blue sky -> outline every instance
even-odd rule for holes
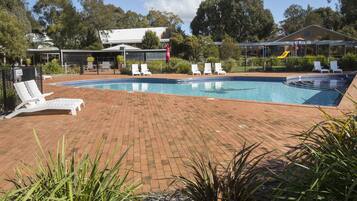
[[[195,14],[197,8],[202,0],[105,0],[106,3],[110,3],[119,6],[125,10],[130,10],[145,14],[152,8],[159,10],[163,10],[173,12],[179,15],[183,19],[185,23],[183,27],[186,32],[190,32],[189,26],[190,22]],[[287,8],[292,4],[297,4],[301,5],[306,8],[308,4],[315,8],[320,7],[324,7],[329,6],[335,9],[337,0],[333,0],[332,3],[328,3],[327,0],[264,0],[265,7],[271,10],[273,14],[275,21],[278,22],[282,21],[284,18],[283,14],[286,8]],[[36,0],[27,0],[30,6],[33,5]],[[72,1],[77,2],[76,0]]]

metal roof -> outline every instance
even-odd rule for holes
[[[121,45],[118,45],[111,47],[103,49],[104,50],[122,50],[120,49],[125,48],[126,51],[131,50],[139,50],[140,48],[135,47],[123,44],[119,44]]]
[[[162,38],[163,33],[165,32],[167,28],[165,27],[153,27],[151,28],[144,28],[124,29],[100,30],[102,31],[99,32],[101,41],[102,41],[102,44],[124,44],[137,43],[141,43],[144,36],[147,31],[153,31],[159,37],[161,42],[167,42],[170,40]]]

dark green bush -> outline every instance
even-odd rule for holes
[[[211,63],[218,63],[220,61],[219,58],[215,57],[208,57],[206,60],[206,62]]]
[[[24,200],[38,201],[49,200],[71,200],[75,201],[94,200],[112,200],[129,201],[139,199],[134,194],[139,185],[127,184],[128,171],[126,169],[122,174],[122,169],[121,164],[127,152],[127,151],[120,155],[118,159],[114,161],[113,158],[119,155],[112,154],[108,156],[108,160],[104,160],[104,155],[103,148],[99,147],[94,158],[86,154],[81,158],[77,158],[77,154],[73,153],[68,156],[65,150],[65,139],[58,145],[56,155],[46,154],[41,146],[37,135],[35,135],[40,151],[38,155],[37,163],[38,167],[33,168],[28,165],[18,168],[16,173],[16,177],[8,180],[13,184],[15,189],[10,190],[0,197],[1,201]]]
[[[175,181],[184,187],[179,190],[182,194],[194,201],[219,201],[217,200],[226,201],[244,201],[255,200],[256,196],[256,193],[264,183],[264,173],[259,166],[261,162],[266,154],[264,154],[253,157],[252,154],[258,145],[245,146],[245,144],[242,149],[236,153],[231,161],[225,166],[210,159],[210,157],[204,157],[200,155],[197,155],[193,157],[188,167],[191,171],[193,177],[185,177],[183,176],[175,177]]]
[[[130,67],[128,66],[124,68],[120,68],[120,73],[126,75],[132,75],[131,69],[131,65]]]
[[[17,97],[16,92],[13,88],[7,88],[6,93],[6,101],[5,103],[4,97],[4,93],[2,85],[2,83],[0,83],[0,114],[1,112],[5,112],[4,109],[5,104],[7,105],[9,110],[11,110],[15,108],[16,106]]]
[[[318,200],[335,201],[340,200],[349,201],[353,201],[357,200],[357,130],[356,113],[351,114],[347,114],[343,117],[336,118],[326,114],[326,120],[314,126],[308,131],[296,136],[301,141],[292,151],[287,154],[287,158],[291,163],[286,167],[284,172],[279,178],[281,182],[275,193],[276,200],[299,200],[303,201]]]
[[[341,61],[340,62],[340,67],[344,70],[356,70],[357,68],[357,55],[355,54],[353,54],[349,53],[342,57]]]
[[[231,72],[232,70],[232,68],[239,66],[239,63],[238,65],[237,60],[233,59],[229,59],[224,61],[223,60],[222,67],[226,72]]]
[[[59,63],[57,59],[53,59],[51,62],[47,63],[44,65],[42,67],[43,74],[60,74],[64,73],[64,69],[62,67]]]
[[[165,61],[149,61],[147,62],[149,70],[153,73],[161,73],[165,72],[166,66],[167,66]]]
[[[170,61],[170,69],[166,72],[171,73],[171,72],[178,73],[184,73],[186,74],[190,72],[191,70],[191,63],[188,61],[183,59],[177,58],[172,58]]]
[[[188,62],[186,63],[180,63],[176,65],[177,73],[188,74],[191,72],[191,66],[189,65],[192,65]]]

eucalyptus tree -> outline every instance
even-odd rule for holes
[[[263,0],[206,0],[201,3],[196,15],[191,24],[192,33],[195,35],[212,35],[215,40],[221,40],[225,34],[227,34],[239,42],[248,40],[251,41],[259,41],[271,35],[274,30],[275,25],[273,17],[270,10],[264,8]]]
[[[46,33],[53,39],[55,45],[60,48],[81,48],[81,31],[83,27],[81,17],[74,6],[71,0],[38,0],[33,9],[36,14],[37,14],[39,22],[45,29]]]

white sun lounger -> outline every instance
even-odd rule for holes
[[[32,98],[38,98],[41,103],[48,101],[44,98],[53,94],[53,92],[42,94],[34,80],[30,80],[25,82],[25,86],[27,87],[29,93]],[[84,101],[81,99],[75,99],[61,98],[57,98],[59,99],[47,100],[51,102],[57,101],[62,102],[69,102],[67,103],[76,105],[77,108],[80,112],[81,110],[81,105],[85,105]]]
[[[201,73],[198,69],[198,65],[196,64],[192,64],[191,66],[192,74],[195,75],[201,75]]]
[[[209,75],[213,74],[212,73],[212,70],[211,63],[205,63],[204,71],[204,75],[208,74]]]
[[[132,74],[133,76],[137,75],[141,75],[140,71],[139,70],[139,65],[137,64],[132,64]]]
[[[144,75],[152,75],[152,74],[149,70],[147,64],[141,64],[141,74]]]
[[[53,79],[54,78],[50,75],[42,75],[42,79],[45,80],[49,79]]]
[[[77,113],[77,106],[74,104],[69,102],[53,101],[46,101],[42,102],[39,98],[32,98],[26,87],[24,82],[17,82],[19,83],[14,83],[14,86],[18,96],[21,100],[23,102],[15,108],[14,112],[11,113],[4,118],[10,119],[20,114],[25,113],[30,113],[43,111],[48,110],[69,110],[71,114],[75,116]]]
[[[314,67],[313,71],[317,71],[321,73],[325,73],[323,72],[329,73],[329,70],[327,69],[323,69],[321,65],[321,62],[319,61],[314,61]]]
[[[220,63],[215,63],[215,73],[219,74],[217,75],[223,74],[221,75],[226,75],[226,70],[225,72],[222,68],[222,64]]]
[[[333,73],[337,72],[342,73],[343,73],[343,70],[339,68],[337,61],[331,61],[330,64],[330,68]]]

